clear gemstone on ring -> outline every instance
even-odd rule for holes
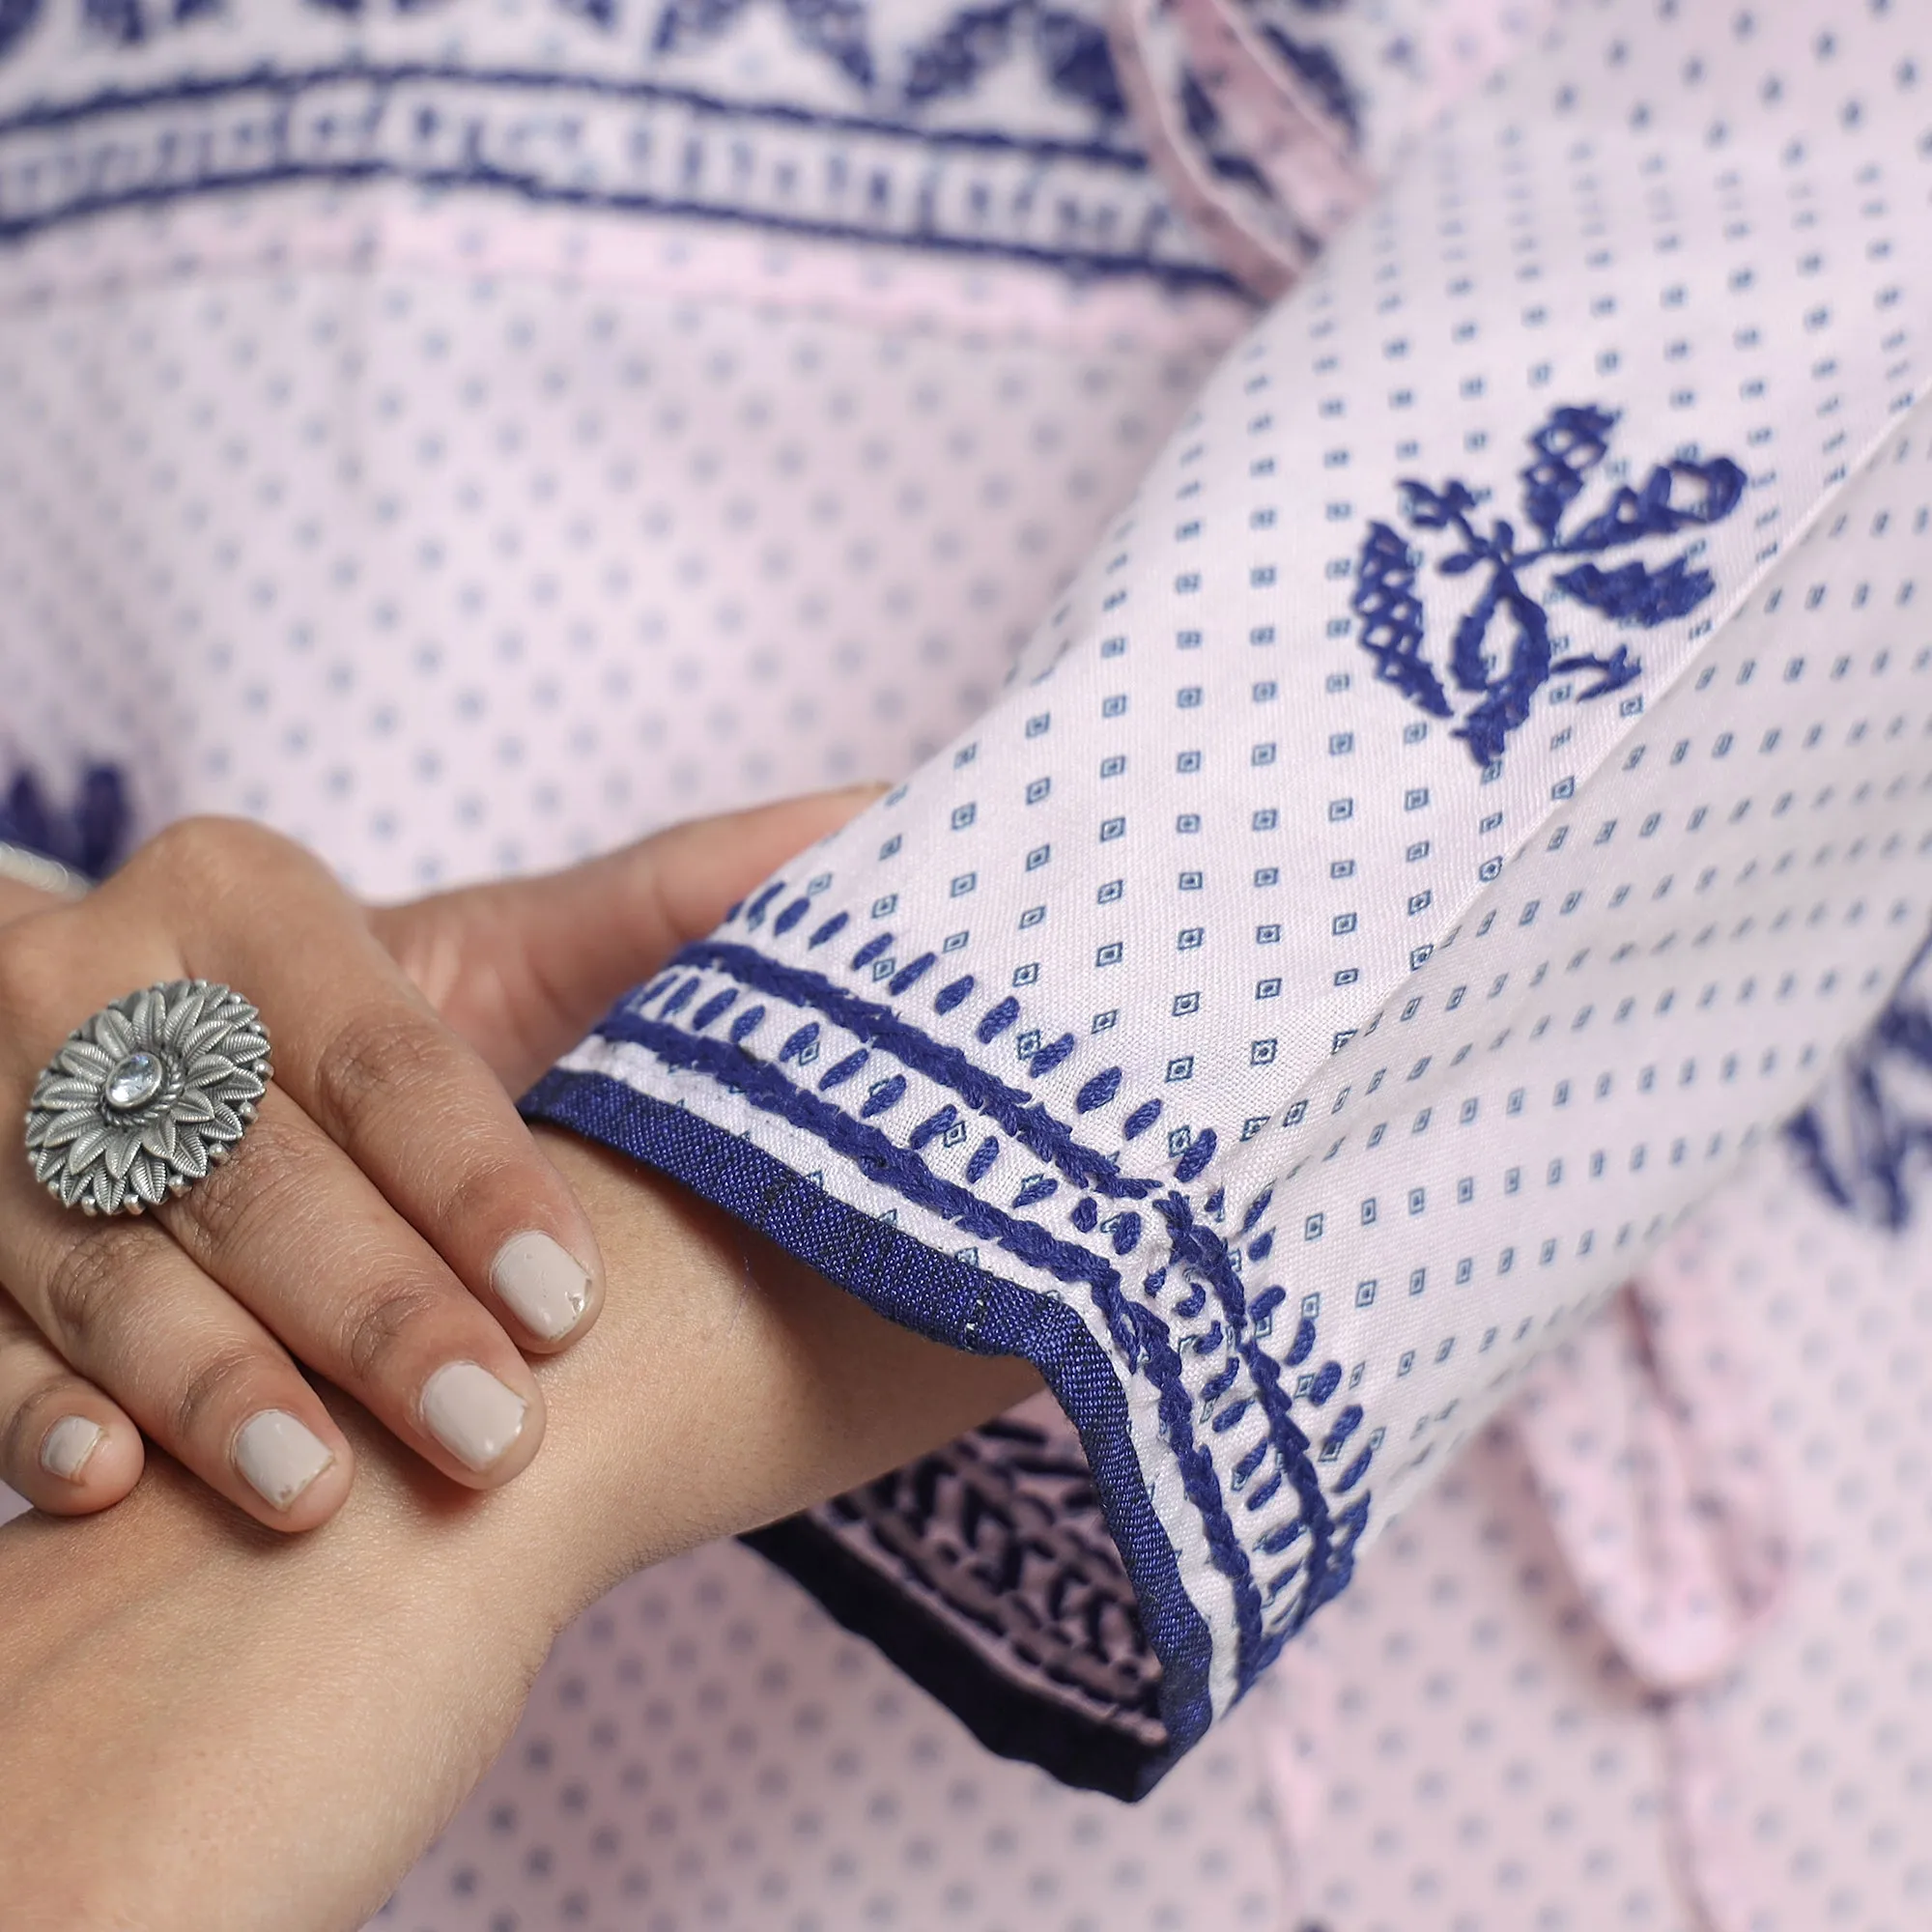
[[[137,1049],[121,1060],[108,1076],[103,1096],[107,1107],[116,1112],[131,1112],[148,1104],[158,1093],[167,1079],[165,1065],[160,1056]]]

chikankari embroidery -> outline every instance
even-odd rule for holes
[[[1525,533],[1510,518],[1495,516],[1482,528],[1476,514],[1490,494],[1453,478],[1437,488],[1412,478],[1401,482],[1403,519],[1413,532],[1451,537],[1456,547],[1433,555],[1434,569],[1444,578],[1475,577],[1480,588],[1455,624],[1442,668],[1428,654],[1417,575],[1432,559],[1390,524],[1372,521],[1359,549],[1353,603],[1361,645],[1377,662],[1377,675],[1432,716],[1452,720],[1477,764],[1487,767],[1496,760],[1552,675],[1592,677],[1578,701],[1597,699],[1635,682],[1643,665],[1623,642],[1608,651],[1566,652],[1536,584],[1627,626],[1645,631],[1691,612],[1715,591],[1714,576],[1698,564],[1699,541],[1656,563],[1628,554],[1637,546],[1719,523],[1736,509],[1745,490],[1746,472],[1728,458],[1678,458],[1654,465],[1639,486],[1617,481],[1599,509],[1565,526],[1572,508],[1606,464],[1618,412],[1593,405],[1558,408],[1527,438],[1535,455],[1519,473]]]
[[[611,213],[703,218],[804,237],[859,240],[1057,268],[1079,278],[1150,276],[1170,287],[1233,286],[1171,204],[1129,123],[1101,17],[1040,0],[1005,0],[934,17],[850,0],[666,0],[636,19],[620,0],[542,0],[499,10],[452,3],[437,11],[455,36],[433,45],[412,28],[418,0],[230,0],[218,11],[206,0],[0,0],[0,65],[24,58],[53,29],[76,24],[90,55],[65,86],[0,101],[0,243],[118,208],[183,202],[278,183],[391,180]],[[774,11],[784,18],[789,57],[745,60],[736,42]],[[307,21],[301,60],[291,57],[289,13]],[[345,38],[332,52],[314,30],[333,15]],[[140,64],[103,85],[101,59]],[[530,14],[548,28],[542,55],[530,52]]]

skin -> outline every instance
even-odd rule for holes
[[[696,1545],[774,1520],[898,1464],[1035,1392],[1039,1378],[1025,1361],[956,1354],[900,1329],[660,1177],[561,1133],[540,1128],[530,1144],[568,1193],[605,1257],[605,1313],[575,1348],[530,1366],[550,1421],[544,1451],[513,1485],[481,1491],[453,1483],[350,1398],[325,1385],[313,1397],[358,1471],[353,1490],[308,1536],[274,1535],[160,1451],[120,1507],[67,1521],[30,1514],[0,1533],[0,1889],[8,1932],[354,1932],[379,1905],[503,1747],[556,1632],[623,1575]],[[456,1034],[478,1044],[500,1082],[521,1085],[681,939],[708,929],[736,892],[865,802],[849,795],[681,830],[577,874],[367,916],[370,929]],[[18,1318],[0,1339],[0,1415],[94,1399],[126,1423]]]
[[[735,895],[878,794],[867,787],[681,827],[562,873],[444,894],[388,909],[357,905],[309,854],[263,828],[233,820],[192,819],[167,829],[84,901],[68,902],[0,881],[0,1094],[14,1111],[75,1019],[137,984],[199,976],[241,986],[261,1007],[274,1044],[275,1081],[234,1157],[185,1195],[136,1220],[90,1221],[51,1201],[20,1159],[0,1161],[0,1476],[49,1514],[84,1515],[124,1497],[141,1473],[144,1435],[265,1527],[310,1530],[339,1510],[355,1479],[355,1450],[298,1364],[327,1377],[445,1477],[473,1488],[499,1487],[531,1463],[546,1432],[544,1392],[524,1357],[568,1347],[590,1329],[604,1297],[604,1267],[595,1235],[569,1188],[517,1117],[511,1101],[680,939],[708,931]],[[432,1435],[421,1408],[429,1376],[447,1361],[478,1362],[526,1405],[516,1440],[488,1467],[470,1468]],[[493,1286],[493,1258],[531,1229],[548,1236],[582,1265],[583,1312],[562,1337],[531,1332]],[[294,1416],[333,1459],[292,1502],[270,1502],[245,1482],[237,1450],[244,1423],[266,1409]],[[78,1470],[49,1470],[42,1452],[61,1426],[101,1432]]]
[[[257,1531],[161,1457],[127,1504],[77,1525],[26,1517],[0,1538],[0,1854],[10,1932],[331,1932],[360,1925],[438,1831],[505,1742],[555,1632],[620,1576],[698,1543],[769,1520],[895,1465],[1030,1394],[1038,1382],[1026,1363],[955,1354],[895,1327],[815,1275],[758,1245],[746,1260],[734,1224],[622,1160],[548,1131],[539,1137],[597,1229],[609,1270],[605,1318],[579,1348],[537,1365],[552,1423],[545,1453],[517,1484],[482,1494],[446,1483],[339,1398],[330,1406],[360,1457],[361,1480],[333,1521],[298,1540]]]

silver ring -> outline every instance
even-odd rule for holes
[[[65,1208],[78,1207],[87,1214],[137,1213],[185,1190],[227,1158],[253,1120],[271,1074],[269,1037],[255,1007],[224,984],[185,980],[137,989],[104,1007],[71,1034],[36,1083],[26,1117],[25,1147],[37,1178]]]

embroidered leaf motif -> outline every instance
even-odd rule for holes
[[[147,38],[147,22],[138,0],[82,0],[81,14],[83,25],[90,34],[125,46],[140,44]]]
[[[1630,656],[1627,646],[1620,644],[1608,658],[1594,654],[1565,656],[1550,667],[1554,674],[1566,674],[1593,671],[1598,674],[1599,682],[1577,694],[1577,701],[1586,702],[1607,695],[1632,683],[1641,674],[1641,664]]]
[[[1729,514],[1743,495],[1745,472],[1725,458],[1709,464],[1680,462],[1653,469],[1640,491],[1620,486],[1607,510],[1586,523],[1562,547],[1566,552],[1600,551],[1654,535],[1671,534],[1687,527],[1715,523]],[[1678,499],[1678,484],[1686,485],[1684,498]]]
[[[1217,107],[1192,70],[1182,70],[1179,80],[1180,102],[1187,129],[1213,174],[1219,179],[1236,183],[1265,201],[1274,202],[1277,198],[1270,184],[1251,157],[1232,145]]]
[[[1709,572],[1690,568],[1688,555],[1678,555],[1657,572],[1634,560],[1606,572],[1594,563],[1584,563],[1557,576],[1552,582],[1577,599],[1611,616],[1649,627],[1689,612],[1712,593],[1716,583]]]
[[[1520,472],[1525,512],[1547,541],[1553,535],[1570,504],[1581,494],[1588,477],[1607,453],[1609,433],[1616,420],[1614,413],[1595,407],[1560,407],[1529,439],[1538,458]]]
[[[876,75],[867,31],[867,23],[865,0],[785,0],[785,11],[794,33],[801,43],[830,57],[861,87],[870,89]]]
[[[1061,96],[1083,101],[1108,121],[1123,116],[1127,109],[1105,29],[1094,20],[1070,12],[1042,8],[1036,16],[1035,43],[1050,86]]]
[[[1400,485],[1405,514],[1418,527],[1432,529],[1452,527],[1461,517],[1478,506],[1480,498],[1460,482],[1450,482],[1439,492],[1418,481],[1406,478]]]
[[[1488,494],[1453,477],[1437,486],[1410,477],[1399,482],[1401,515],[1414,531],[1450,536],[1453,545],[1428,557],[1416,556],[1399,530],[1378,521],[1369,523],[1358,553],[1352,604],[1360,644],[1377,662],[1377,675],[1432,716],[1452,718],[1478,765],[1492,766],[1529,716],[1537,695],[1556,673],[1591,677],[1577,701],[1588,702],[1629,686],[1641,675],[1642,664],[1627,647],[1562,654],[1535,579],[1543,571],[1548,590],[1620,623],[1646,630],[1688,615],[1715,592],[1716,578],[1696,562],[1701,543],[1657,563],[1634,556],[1605,566],[1596,557],[1719,523],[1737,509],[1747,479],[1730,459],[1680,457],[1652,467],[1639,487],[1618,482],[1595,511],[1566,529],[1565,522],[1607,462],[1618,414],[1598,405],[1557,407],[1527,438],[1533,456],[1519,473],[1527,536],[1506,516],[1480,521]],[[1455,622],[1446,657],[1449,687],[1471,704],[1460,709],[1425,649],[1426,612],[1415,588],[1417,571],[1430,561],[1439,577],[1480,579],[1474,597]]]
[[[1009,4],[964,10],[953,16],[930,41],[911,51],[902,93],[909,101],[923,102],[970,93],[985,71],[1005,60],[1010,51],[1015,17],[1020,9],[1017,0],[1009,0]]]
[[[1477,762],[1486,766],[1502,753],[1509,734],[1526,721],[1532,699],[1551,674],[1551,649],[1547,618],[1544,610],[1509,580],[1492,587],[1515,630],[1508,661],[1498,675],[1488,658],[1466,668],[1477,674],[1465,684],[1461,667],[1456,680],[1463,689],[1483,693],[1482,701],[1464,717],[1461,731]],[[1468,619],[1457,634],[1460,648]]]
[[[1405,540],[1388,525],[1372,523],[1358,561],[1353,608],[1361,622],[1361,644],[1377,661],[1377,678],[1394,685],[1423,709],[1445,720],[1455,714],[1436,673],[1422,655],[1423,613],[1414,592],[1415,562]]]
[[[1888,1006],[1810,1104],[1785,1129],[1820,1188],[1834,1204],[1861,1219],[1893,1230],[1907,1226],[1923,1201],[1927,1171],[1932,1169],[1932,1105],[1928,1105],[1926,1082],[1932,1066],[1932,939],[1928,939],[1904,974]]]
[[[738,17],[748,0],[666,0],[653,32],[652,44],[654,51],[668,52],[718,38]]]

